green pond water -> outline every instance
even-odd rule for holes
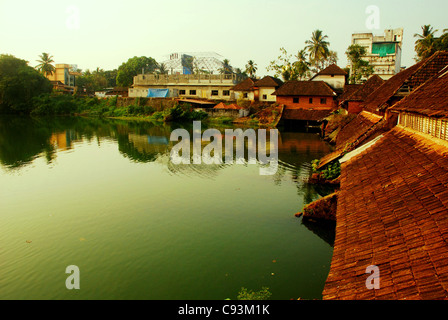
[[[331,148],[314,133],[285,131],[280,129],[278,147],[279,167],[275,175],[261,176],[258,164],[176,165],[170,161],[170,150],[177,142],[169,142],[171,131],[182,126],[174,124],[157,125],[147,122],[75,118],[31,118],[1,117],[0,122],[0,299],[87,299],[214,300],[235,299],[242,287],[256,291],[268,286],[273,299],[320,299],[330,265],[333,250],[334,226],[306,223],[294,216],[306,204],[330,192],[305,182],[311,171],[311,161],[330,152]],[[80,290],[67,290],[66,280],[70,275],[65,272],[69,265],[78,266],[80,273]]]

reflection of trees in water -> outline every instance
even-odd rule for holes
[[[20,167],[43,155],[49,163],[57,156],[57,152],[72,149],[75,142],[95,142],[99,145],[106,140],[117,141],[119,153],[133,161],[146,163],[155,161],[164,162],[171,173],[202,174],[209,177],[214,176],[222,169],[233,164],[225,164],[225,129],[237,129],[231,126],[218,126],[214,128],[222,132],[223,154],[222,165],[193,164],[189,165],[175,165],[169,161],[170,150],[177,142],[169,142],[171,133],[174,129],[183,128],[187,130],[192,138],[193,123],[183,125],[174,123],[156,124],[151,122],[141,121],[115,120],[100,118],[65,117],[49,118],[0,117],[0,161],[7,167]],[[312,160],[329,152],[329,147],[316,135],[297,132],[280,132],[278,147],[279,164],[277,172],[272,176],[274,183],[279,186],[289,174],[297,184],[298,192],[307,201],[313,201],[317,193],[322,195],[322,190],[318,190],[304,182],[310,173],[310,164]],[[258,156],[257,144],[251,145],[246,138],[244,142],[244,159],[247,163],[249,151]],[[235,138],[232,151],[236,160],[236,140]],[[269,134],[267,134],[267,152],[269,155]],[[209,128],[205,123],[200,127],[204,131]],[[201,142],[202,150],[210,142]],[[190,154],[194,150],[190,144]],[[248,128],[240,128],[244,131]]]
[[[48,127],[43,127],[38,123],[32,119],[17,117],[0,117],[0,162],[5,166],[9,168],[18,168],[31,162],[41,154],[44,153],[48,161],[51,161],[54,154],[54,147],[48,142],[52,132]]]

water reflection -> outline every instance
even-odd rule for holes
[[[175,165],[169,161],[170,150],[177,142],[170,141],[171,132],[178,128],[183,128],[192,133],[192,124],[183,125],[174,123],[164,124],[157,124],[149,122],[116,120],[91,118],[44,118],[2,117],[0,121],[0,162],[6,170],[18,169],[31,163],[37,158],[44,157],[49,164],[57,157],[57,153],[73,150],[76,142],[88,141],[100,144],[104,141],[111,140],[116,142],[121,155],[135,162],[145,163],[156,162],[165,165],[169,172],[176,174],[197,175],[208,177],[214,177],[221,170],[229,165],[224,163],[225,152],[223,148],[223,164],[209,165],[205,164],[185,165]],[[281,185],[285,179],[290,177],[297,185],[297,193],[304,196],[307,202],[311,202],[316,191],[322,196],[331,191],[318,186],[309,185],[306,181],[311,173],[311,161],[330,152],[330,146],[322,142],[318,135],[301,132],[288,132],[280,131],[278,139],[278,156],[279,164],[277,172],[272,177],[275,184]],[[245,142],[245,159],[247,163],[250,151],[257,153],[257,144],[251,144],[248,138]],[[223,147],[226,138],[225,129],[235,127],[224,126],[216,128],[222,132]],[[269,133],[267,139],[267,152],[269,155]],[[209,128],[203,124],[201,130],[204,131]],[[202,142],[202,149],[210,142]]]

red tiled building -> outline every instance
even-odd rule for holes
[[[399,113],[399,122],[397,126],[341,158],[341,173],[336,216],[336,235],[330,271],[323,292],[323,299],[335,299],[364,300],[370,299],[393,300],[435,300],[448,299],[448,67],[445,67],[405,98],[390,108],[390,112]],[[374,289],[368,286],[371,265],[379,271],[378,288]]]

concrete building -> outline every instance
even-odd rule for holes
[[[396,29],[386,29],[383,36],[376,36],[371,33],[358,33],[352,34],[352,40],[351,44],[357,44],[365,48],[367,52],[365,59],[374,67],[374,74],[379,75],[382,79],[387,80],[401,71],[402,39],[403,41],[403,28]],[[350,70],[353,67],[349,64]]]
[[[52,82],[55,89],[62,90],[70,93],[74,92],[76,84],[76,77],[81,74],[71,70],[76,69],[76,65],[64,64],[55,64],[55,71],[53,74],[46,76]]]
[[[230,101],[235,99],[233,92],[231,90],[239,81],[237,74],[229,74],[211,75],[213,74],[167,75],[141,74],[134,77],[133,85],[129,90],[129,97],[166,97],[197,99],[220,100]]]

